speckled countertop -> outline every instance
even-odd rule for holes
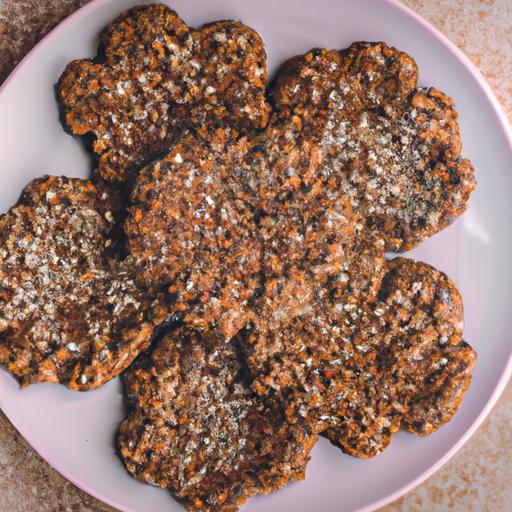
[[[431,478],[413,491],[379,512],[509,512],[512,508],[512,384],[510,384],[489,417],[474,436],[452,460]],[[512,122],[512,0],[407,0],[403,2],[435,25],[469,56],[489,81],[501,102],[510,122]],[[0,412],[0,512],[105,512],[114,510],[74,487],[51,468],[31,449]],[[61,19],[89,0],[0,0],[0,84],[29,49]]]

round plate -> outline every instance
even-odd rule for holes
[[[420,85],[434,85],[454,98],[459,112],[465,155],[475,163],[479,184],[466,214],[452,226],[420,246],[412,255],[443,270],[457,282],[465,301],[466,321],[465,337],[480,353],[472,385],[454,421],[426,439],[399,432],[387,451],[370,461],[348,457],[322,439],[315,447],[305,482],[293,484],[273,495],[250,500],[244,511],[293,510],[297,512],[367,511],[386,504],[428,477],[455,453],[480,424],[503,389],[511,368],[510,305],[512,301],[512,273],[509,269],[509,255],[512,244],[512,172],[512,139],[490,89],[468,59],[441,35],[421,19],[396,1],[284,0],[175,0],[172,5],[190,26],[224,18],[237,18],[258,30],[266,44],[271,72],[286,58],[314,47],[342,48],[357,40],[383,40],[413,55],[420,67]],[[65,65],[72,59],[95,55],[98,31],[119,13],[141,0],[95,0],[67,19],[28,55],[0,90],[0,210],[6,211],[29,180],[46,173],[85,177],[90,170],[90,160],[79,142],[62,131],[53,88]],[[94,392],[78,394],[56,385],[37,385],[21,391],[14,379],[0,369],[0,406],[29,443],[58,471],[87,492],[124,511],[137,512],[182,511],[168,492],[141,484],[128,475],[114,452],[114,435],[123,415],[122,395],[118,379]]]

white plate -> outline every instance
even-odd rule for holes
[[[393,0],[314,1],[306,0],[176,0],[171,4],[191,26],[223,18],[240,19],[260,32],[267,46],[270,70],[288,57],[316,46],[342,48],[357,40],[383,40],[411,54],[420,66],[420,85],[434,85],[454,98],[459,111],[465,155],[475,164],[479,184],[465,217],[415,250],[413,255],[439,268],[455,279],[464,297],[466,316],[465,337],[480,353],[471,389],[454,420],[426,440],[401,432],[385,453],[370,461],[347,457],[323,440],[315,447],[306,480],[288,487],[271,496],[252,499],[244,511],[336,512],[372,509],[381,506],[413,487],[441,466],[458,449],[482,421],[503,388],[511,369],[511,332],[512,276],[509,265],[512,237],[512,173],[512,139],[489,88],[462,53],[417,16]],[[5,212],[16,200],[23,186],[31,179],[46,173],[87,176],[91,163],[81,144],[61,129],[53,87],[66,63],[73,59],[95,55],[98,31],[123,9],[140,2],[129,0],[95,0],[66,20],[31,52],[0,90],[0,209]],[[86,491],[123,510],[136,512],[181,510],[168,492],[140,484],[129,476],[114,453],[113,437],[123,414],[119,380],[114,381],[97,391],[79,395],[56,385],[38,385],[22,391],[7,373],[0,370],[0,406],[20,432],[51,465]]]

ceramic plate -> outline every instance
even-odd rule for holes
[[[420,85],[434,85],[454,98],[459,112],[465,154],[475,164],[479,184],[466,214],[452,226],[420,246],[412,255],[441,269],[456,281],[464,297],[466,317],[465,337],[480,353],[472,386],[454,420],[433,435],[424,439],[400,432],[387,451],[370,461],[348,457],[322,439],[315,448],[305,481],[293,484],[273,495],[250,500],[244,511],[336,512],[374,509],[396,498],[433,473],[459,449],[486,416],[504,386],[511,369],[511,335],[512,273],[509,268],[512,243],[512,172],[512,138],[493,95],[469,60],[440,34],[401,4],[391,0],[280,0],[174,0],[172,6],[191,26],[223,18],[237,18],[258,30],[266,44],[271,72],[286,58],[314,47],[342,48],[357,40],[383,40],[413,55],[420,67]],[[60,125],[53,87],[69,60],[95,55],[98,31],[122,10],[140,2],[128,0],[95,0],[66,20],[29,54],[0,90],[0,209],[5,212],[16,200],[23,186],[31,179],[46,173],[86,177],[92,164],[79,141],[66,134]],[[182,511],[168,492],[139,483],[128,475],[114,452],[114,435],[124,413],[119,379],[94,392],[78,394],[56,385],[37,385],[21,391],[14,379],[0,369],[0,406],[29,443],[58,471],[87,492],[124,511],[139,512]]]

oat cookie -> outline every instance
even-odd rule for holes
[[[130,413],[121,426],[118,441],[120,453],[128,470],[141,481],[167,488],[191,511],[235,511],[251,496],[274,491],[294,480],[303,479],[310,451],[316,440],[316,435],[309,432],[305,426],[288,424],[279,404],[270,409],[247,385],[236,342],[226,343],[222,336],[212,335],[203,338],[196,332],[182,327],[163,338],[152,353],[136,363],[125,375],[126,389]]]
[[[18,203],[2,216],[0,222],[0,361],[24,386],[38,382],[61,382],[76,390],[86,390],[96,388],[117,375],[148,345],[154,326],[165,318],[165,310],[161,294],[152,295],[136,286],[129,265],[114,263],[110,251],[112,244],[111,234],[116,220],[109,192],[100,189],[90,181],[71,178],[45,177],[34,181],[25,188]]]
[[[471,374],[477,353],[462,339],[463,321],[462,300],[456,287],[445,275],[426,264],[403,258],[398,258],[388,263],[377,300],[370,310],[358,309],[353,310],[354,317],[343,335],[349,339],[341,345],[345,355],[344,388],[326,422],[330,426],[324,434],[345,452],[360,457],[371,457],[383,450],[391,440],[393,433],[401,427],[419,435],[428,435],[450,420],[458,409],[471,381]]]
[[[354,214],[360,216],[365,226],[384,238],[387,250],[405,251],[443,229],[464,211],[475,184],[474,171],[470,162],[460,156],[461,144],[456,112],[452,100],[437,89],[416,89],[417,67],[412,57],[382,43],[354,43],[349,49],[341,51],[316,50],[292,59],[284,66],[272,92],[277,109],[291,110],[306,123],[313,124],[318,130],[323,156],[320,172],[335,183],[340,194],[350,199]]]
[[[248,142],[233,129],[219,128],[210,133],[197,134],[185,133],[165,157],[152,163],[140,172],[134,186],[128,216],[125,223],[129,252],[138,263],[145,281],[165,288],[172,298],[172,309],[188,324],[200,329],[212,328],[221,332],[229,339],[245,326],[249,301],[260,284],[261,246],[256,223],[256,212],[236,191],[236,177],[232,170],[238,167],[246,154]]]
[[[380,285],[370,284],[370,293],[361,293],[356,301],[351,300],[353,295],[344,285],[324,290],[312,305],[311,311],[276,329],[270,324],[255,325],[246,338],[244,347],[253,377],[253,385],[261,396],[276,396],[288,406],[287,414],[300,416],[311,426],[317,421],[317,429],[347,453],[361,457],[373,457],[388,445],[394,432],[402,427],[424,436],[432,432],[453,417],[471,380],[471,372],[476,356],[474,350],[462,340],[463,316],[461,298],[453,283],[444,275],[426,264],[400,258],[387,263],[372,259],[375,252],[367,251],[360,266],[363,277],[368,264],[382,269]],[[352,289],[356,288],[357,273],[353,264],[348,268]]]
[[[260,36],[253,30],[237,21],[220,21],[195,29],[188,27],[173,10],[162,4],[153,4],[133,8],[123,13],[104,29],[100,36],[100,50],[96,59],[72,61],[65,69],[58,84],[58,95],[66,127],[75,135],[89,135],[94,139],[92,147],[99,160],[98,172],[106,180],[120,182],[168,147],[174,136],[179,133],[183,126],[201,126],[224,119],[241,130],[263,127],[266,123],[268,108],[264,98],[266,82],[266,56]]]

